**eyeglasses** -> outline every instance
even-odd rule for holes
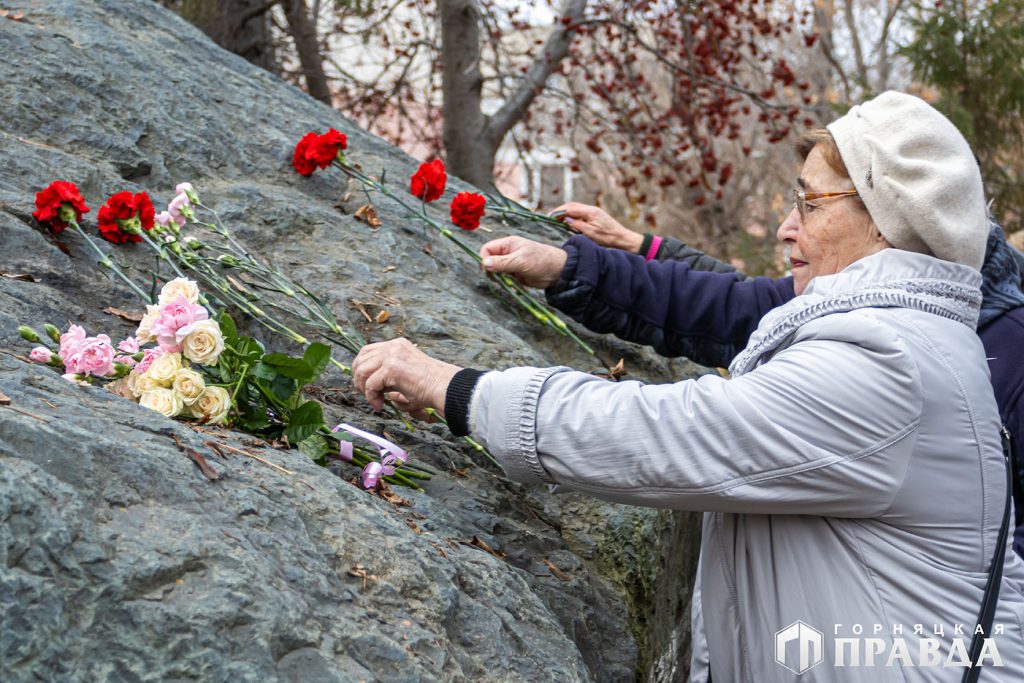
[[[793,188],[793,202],[799,213],[802,222],[806,220],[807,206],[807,202],[815,200],[855,196],[859,194],[856,190],[836,192],[808,193],[801,188]]]

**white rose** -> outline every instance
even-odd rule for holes
[[[150,329],[153,323],[159,315],[160,311],[160,306],[154,305],[147,305],[147,311],[143,318],[140,322],[135,335],[137,340],[140,345],[150,343],[156,340],[155,336],[151,334]]]
[[[164,388],[153,388],[145,391],[141,396],[139,403],[145,407],[160,413],[168,417],[176,417],[183,411],[184,405],[182,399],[173,390]]]
[[[193,416],[197,418],[202,422],[210,424],[219,424],[224,421],[232,405],[230,395],[223,387],[213,386],[208,386],[191,406],[190,410]]]
[[[198,304],[199,296],[199,290],[196,283],[189,279],[180,277],[167,282],[162,289],[158,298],[158,304],[162,306],[176,301],[179,296],[185,297],[190,304]]]
[[[127,384],[128,388],[136,398],[140,397],[147,390],[155,388],[161,388],[161,385],[156,382],[145,373],[140,374],[133,371],[128,376]]]
[[[190,369],[182,368],[176,373],[172,382],[172,388],[181,398],[185,405],[191,406],[200,396],[206,388],[204,379],[200,373]]]
[[[215,365],[224,348],[224,340],[218,323],[213,320],[202,320],[186,327],[187,333],[181,341],[185,357],[195,363],[208,366]]]
[[[181,353],[167,353],[154,360],[144,375],[163,388],[170,387],[173,380],[177,372],[182,368],[181,357]]]

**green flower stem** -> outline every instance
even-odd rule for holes
[[[104,267],[108,268],[113,272],[133,290],[137,295],[141,297],[146,304],[152,303],[152,299],[120,269],[109,255],[103,252],[100,248],[81,227],[77,222],[73,221],[68,224],[79,233],[96,253],[99,257],[99,263]]]
[[[463,440],[467,442],[473,449],[482,454],[503,471],[504,469],[500,462],[483,446],[468,436],[463,436]],[[448,421],[443,417],[433,408],[428,408],[424,411],[448,427]]]
[[[179,277],[185,277],[183,273],[178,267],[174,260],[167,252],[171,251],[154,242],[145,229],[139,229],[138,233],[142,238],[159,256],[163,260],[167,262]]]
[[[384,195],[442,234],[479,264],[482,260],[478,253],[454,235],[450,229],[430,217],[426,212],[425,203],[421,201],[421,206],[418,210],[392,192],[386,185],[371,178],[345,161],[335,160],[334,164],[348,175],[356,179],[367,187]],[[559,333],[570,338],[590,355],[595,355],[593,349],[569,330],[565,323],[514,279],[506,274],[501,274],[495,279],[507,293],[541,323],[550,327]]]
[[[512,217],[546,224],[555,227],[569,235],[580,234],[571,229],[565,222],[551,217],[547,215],[531,211],[517,204],[512,203],[506,198],[502,198],[507,203],[502,203],[492,198],[491,210],[497,213],[503,217]]]

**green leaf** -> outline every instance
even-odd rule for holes
[[[327,455],[331,450],[327,442],[322,435],[315,434],[299,442],[298,447],[299,451],[321,466],[326,464]]]
[[[307,401],[298,407],[292,414],[284,431],[289,443],[298,444],[313,435],[322,427],[324,422],[323,411],[321,405],[315,401]]]
[[[309,381],[313,381],[322,373],[329,361],[331,356],[331,348],[323,343],[317,342],[313,342],[306,348],[303,359],[311,369],[312,373],[311,377]]]
[[[262,358],[263,363],[274,368],[279,374],[305,382],[310,381],[314,375],[309,363],[301,358],[297,358],[278,353],[267,354]]]
[[[220,314],[217,321],[219,325],[226,344],[234,346],[238,339],[237,327],[229,314],[225,311]]]
[[[289,401],[298,388],[296,381],[282,374],[276,374],[270,384],[270,390],[280,401],[285,402]]]
[[[240,427],[245,431],[254,433],[259,432],[269,427],[272,424],[265,414],[261,416],[255,416],[241,424]]]
[[[278,374],[276,369],[261,362],[259,362],[249,370],[250,375],[259,379],[270,381],[274,379]]]

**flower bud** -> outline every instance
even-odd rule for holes
[[[22,325],[18,327],[18,333],[23,339],[31,343],[41,343],[42,340],[37,331],[30,327]]]
[[[131,367],[124,363],[117,361],[116,360],[113,364],[114,371],[113,376],[115,378],[120,378],[124,377],[131,371]]]
[[[59,344],[60,340],[61,334],[58,328],[52,324],[46,323],[44,325],[44,329],[47,335],[55,342]]]

